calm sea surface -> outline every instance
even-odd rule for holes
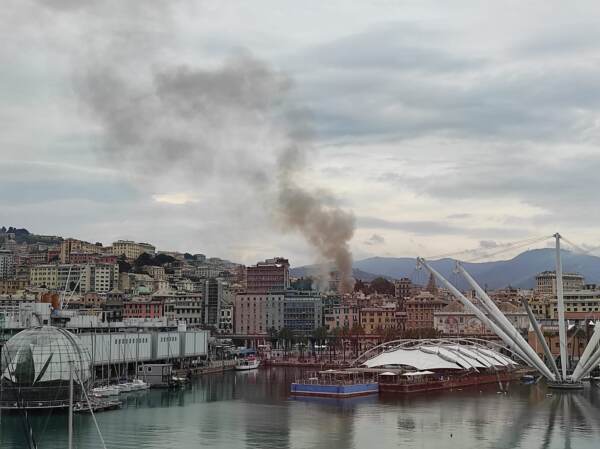
[[[204,376],[185,389],[176,391],[154,390],[128,394],[121,410],[99,413],[97,417],[108,448],[147,448],[156,449],[179,448],[311,448],[342,449],[415,448],[595,448],[600,448],[600,388],[590,387],[579,393],[549,395],[543,385],[526,386],[515,383],[509,386],[507,394],[498,394],[496,386],[401,398],[386,398],[376,397],[342,400],[289,398],[289,383],[300,374],[292,369],[274,368],[257,371]],[[32,416],[39,448],[67,448],[67,418],[65,414]],[[2,414],[0,426],[0,449],[27,448],[20,416]],[[75,415],[75,448],[102,448],[90,415]]]

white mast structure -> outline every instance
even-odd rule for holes
[[[456,267],[458,271],[475,290],[478,297],[490,315],[491,319],[505,332],[522,351],[526,353],[533,367],[537,369],[547,378],[552,381],[557,380],[555,375],[548,368],[538,355],[515,327],[498,308],[495,303],[491,300],[487,294],[477,283],[464,268],[461,263],[457,263]]]
[[[561,366],[562,380],[567,381],[567,367],[568,363],[567,354],[567,349],[564,306],[564,298],[563,279],[561,253],[560,242],[561,237],[559,233],[554,234],[556,241],[556,283],[557,303],[559,327],[559,336],[560,354]]]
[[[547,360],[554,374],[556,379],[559,379],[561,376],[560,372],[557,366],[553,355],[547,343],[542,331],[532,310],[526,298],[522,296],[521,301],[530,321],[531,326],[536,334],[537,338],[543,349]]]
[[[537,336],[552,370],[548,368],[544,362],[474,279],[465,269],[459,261],[456,265],[456,271],[462,275],[475,291],[486,314],[470,301],[423,258],[417,258],[417,266],[423,266],[443,284],[453,295],[485,325],[490,329],[527,364],[536,369],[557,388],[564,388],[568,389],[581,388],[581,379],[587,375],[600,363],[600,321],[596,321],[594,332],[571,377],[567,375],[567,342],[564,300],[564,291],[560,241],[562,236],[558,233],[553,235],[556,243],[556,285],[561,371],[557,366],[539,325],[526,300],[521,300],[528,315],[531,325]]]
[[[486,326],[496,334],[512,350],[522,359],[528,364],[538,369],[542,370],[541,366],[531,359],[531,356],[511,337],[474,304],[470,301],[446,279],[438,272],[423,258],[417,258],[418,264],[423,266],[434,276],[469,310]],[[548,374],[553,378],[552,374],[548,369]],[[538,355],[534,353],[536,357]]]

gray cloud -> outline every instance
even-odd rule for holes
[[[496,236],[509,238],[522,236],[526,231],[522,229],[499,228],[467,227],[461,227],[452,225],[442,221],[399,221],[382,219],[377,217],[359,216],[357,222],[359,228],[368,229],[384,229],[402,231],[415,235],[426,236],[432,235],[479,236]]]
[[[385,238],[382,236],[378,234],[372,234],[370,238],[363,242],[366,245],[372,246],[381,245],[385,243]]]
[[[0,74],[0,120],[7,125],[0,139],[3,213],[38,223],[28,209],[34,205],[50,214],[70,204],[82,213],[65,212],[71,224],[87,230],[104,220],[105,204],[144,204],[144,214],[171,212],[188,240],[205,245],[240,248],[236,255],[262,247],[268,252],[287,242],[272,233],[272,223],[291,225],[282,214],[264,214],[282,201],[278,156],[288,142],[316,142],[320,151],[302,153],[301,166],[318,158],[321,170],[306,171],[293,182],[309,190],[326,212],[353,205],[365,230],[389,229],[410,236],[446,236],[450,246],[454,236],[478,241],[527,236],[539,229],[560,227],[593,234],[600,215],[597,202],[599,82],[594,17],[598,7],[590,2],[580,9],[563,6],[518,5],[511,13],[491,4],[461,3],[458,7],[422,2],[417,11],[396,3],[324,4],[298,15],[294,4],[284,2],[256,5],[199,2],[192,9],[187,1],[150,1],[146,2],[47,0],[8,0],[2,11],[0,61],[5,69]],[[154,203],[151,194],[191,192],[200,202],[181,206]],[[128,209],[118,207],[114,210],[147,240],[165,238],[128,216]],[[63,163],[72,169],[38,165],[26,169],[6,164],[8,160]],[[96,177],[92,169],[119,166],[120,179]],[[341,199],[317,190],[323,180],[345,194]],[[77,109],[70,96],[73,83],[86,108]],[[236,232],[228,217],[243,210],[245,215]],[[219,233],[218,227],[204,227],[206,221],[228,223],[228,233]],[[390,211],[385,220],[368,217],[373,209]],[[232,53],[232,48],[251,46],[251,54]],[[302,254],[301,244],[290,236],[292,250]],[[199,85],[205,86],[204,97],[195,96]],[[421,201],[432,203],[432,210],[422,210]],[[118,222],[94,230],[118,228]],[[240,190],[243,185],[256,186],[249,192]],[[241,228],[252,227],[257,238]],[[493,217],[495,204],[504,208]],[[293,86],[283,72],[293,74]],[[348,236],[344,225],[338,235]]]
[[[375,70],[429,72],[450,72],[463,71],[480,67],[484,64],[484,60],[477,58],[466,58],[439,47],[438,43],[440,38],[445,38],[444,33],[419,27],[407,22],[379,24],[375,27],[337,39],[331,42],[319,45],[304,52],[299,56],[304,60],[314,61],[323,67],[332,67],[362,72]]]

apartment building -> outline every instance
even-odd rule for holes
[[[103,246],[94,244],[80,240],[69,238],[63,241],[60,246],[60,262],[64,264],[68,263],[72,263],[71,258],[71,253],[89,253],[91,254],[99,252]]]
[[[336,328],[342,328],[346,327],[350,329],[356,324],[360,324],[360,306],[349,304],[339,304],[328,307],[324,310],[324,326],[330,331]]]
[[[234,302],[234,334],[252,335],[267,334],[272,327],[278,331],[284,327],[284,312],[285,292],[274,292],[262,294],[244,293],[236,294]]]
[[[422,292],[417,295],[412,297],[404,302],[404,306],[406,314],[406,329],[430,329],[434,328],[434,313],[442,309],[449,304],[449,302],[441,299],[428,292]]]
[[[14,254],[10,251],[6,250],[0,250],[0,279],[8,279],[14,277],[16,272],[16,262]]]
[[[288,289],[290,287],[289,270],[289,260],[280,257],[268,259],[263,262],[259,262],[254,266],[247,267],[246,272],[246,289],[248,293],[266,293],[270,291],[279,291]]]
[[[112,254],[118,257],[124,256],[128,259],[133,260],[137,259],[142,253],[146,253],[154,255],[157,249],[152,245],[148,243],[137,243],[133,241],[122,240],[118,240],[112,244]]]
[[[372,307],[364,307],[360,309],[360,322],[365,334],[376,334],[386,329],[398,327],[396,317],[397,308],[395,304],[391,305],[388,305]]]
[[[541,296],[556,296],[556,275],[555,271],[546,271],[536,275],[536,285],[534,291],[535,294]],[[582,290],[584,286],[584,278],[582,275],[575,273],[563,273],[563,288],[565,292]]]
[[[85,265],[77,264],[44,264],[30,267],[30,283],[32,286],[45,287],[51,290],[74,290],[84,293],[92,292],[101,293],[105,293],[118,288],[119,272],[117,264],[89,264]]]

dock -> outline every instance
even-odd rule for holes
[[[122,405],[122,401],[113,400],[109,400],[98,398],[90,398],[90,405],[86,402],[80,402],[75,404],[73,408],[73,412],[83,414],[95,413],[112,410],[119,409]]]

